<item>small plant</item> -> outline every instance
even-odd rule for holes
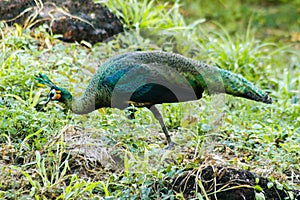
[[[177,1],[171,6],[167,3],[158,2],[154,0],[141,0],[143,1],[133,0],[126,1],[118,0],[109,0],[108,3],[108,7],[112,8],[117,15],[121,17],[127,28],[132,29],[134,28],[139,29],[164,29],[184,26],[184,21],[179,11],[179,4]]]

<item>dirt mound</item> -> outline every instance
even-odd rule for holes
[[[80,42],[84,40],[92,44],[97,42],[104,41],[117,34],[123,31],[123,26],[120,20],[107,8],[99,4],[95,4],[92,0],[46,0],[42,1],[26,0],[13,0],[11,1],[0,1],[0,20],[4,20],[10,25],[16,23],[20,24],[26,28],[31,28],[43,24],[47,24],[51,31],[55,34],[62,34],[61,40],[68,42]]]

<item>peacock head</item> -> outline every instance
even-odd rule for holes
[[[63,88],[61,88],[55,85],[47,76],[43,74],[38,74],[40,75],[35,76],[35,79],[41,84],[46,85],[50,87],[50,91],[48,94],[47,100],[45,104],[46,105],[51,101],[57,101],[61,102],[66,103],[67,100],[71,100],[72,98],[72,96],[70,92]]]

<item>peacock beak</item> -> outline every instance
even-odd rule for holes
[[[51,100],[50,94],[49,96],[48,94],[47,100],[44,106],[46,107],[47,105]]]

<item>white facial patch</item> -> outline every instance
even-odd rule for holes
[[[56,91],[57,90],[53,89],[49,92],[49,96],[53,101],[56,97]]]

